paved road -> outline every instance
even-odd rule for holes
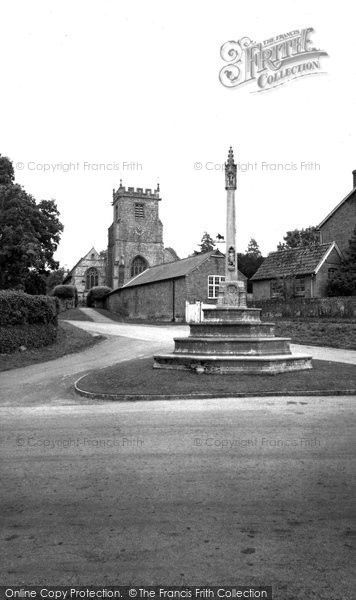
[[[170,336],[181,328],[168,327],[124,326],[119,323],[120,337],[113,335],[104,343],[81,354],[0,375],[2,482],[0,494],[5,527],[1,536],[1,581],[6,584],[128,584],[275,585],[275,598],[283,600],[301,599],[328,600],[335,597],[344,600],[354,597],[350,579],[354,535],[352,482],[355,455],[354,398],[278,398],[159,402],[123,404],[86,401],[72,394],[72,383],[79,373],[140,354],[147,356],[172,345]]]

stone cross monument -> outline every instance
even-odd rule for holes
[[[227,192],[226,263],[225,281],[220,287],[217,305],[209,305],[203,308],[203,321],[190,324],[190,333],[188,337],[174,338],[175,348],[173,353],[154,356],[154,368],[181,370],[222,375],[236,373],[269,373],[274,374],[308,369],[312,369],[311,356],[292,354],[290,348],[290,338],[278,337],[274,336],[274,323],[262,322],[260,318],[261,308],[247,308],[244,283],[238,279],[238,273],[236,253],[236,231],[235,208],[236,172],[232,148],[230,148],[225,168],[225,188]]]
[[[234,159],[232,147],[229,148],[228,159],[225,165],[225,189],[227,193],[226,224],[226,244],[225,283],[221,284],[219,288],[218,301],[219,306],[225,306],[246,307],[246,290],[243,282],[238,280],[238,272],[236,248],[236,223],[235,206],[236,174],[237,168]]]

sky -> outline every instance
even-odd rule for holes
[[[196,248],[204,232],[224,234],[226,198],[223,164],[232,145],[239,168],[236,196],[237,230],[237,251],[244,251],[251,237],[256,239],[264,255],[274,250],[288,230],[318,224],[352,188],[352,170],[356,168],[355,137],[355,74],[354,13],[352,1],[342,0],[336,3],[285,0],[248,2],[201,0],[174,2],[134,0],[59,0],[2,2],[0,46],[2,71],[0,153],[14,161],[16,180],[38,200],[55,198],[65,228],[56,257],[60,264],[69,268],[94,245],[98,251],[107,247],[107,230],[112,221],[112,189],[120,186],[154,188],[159,181],[161,190],[160,216],[164,226],[164,242],[184,258]],[[298,29],[313,27],[312,44],[329,55],[320,59],[323,73],[290,81],[260,94],[256,82],[232,88],[223,87],[218,76],[224,64],[219,51],[224,42],[248,37],[258,42]],[[306,170],[300,163],[312,163],[314,167]],[[283,164],[277,171],[272,165]]]

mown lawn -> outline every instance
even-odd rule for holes
[[[80,380],[79,389],[94,393],[115,394],[121,396],[138,396],[143,395],[158,397],[163,395],[188,397],[234,397],[238,395],[291,394],[300,395],[314,393],[323,393],[334,394],[351,392],[355,393],[356,387],[356,370],[354,365],[323,361],[313,360],[313,369],[272,375],[268,374],[255,375],[251,374],[231,374],[227,375],[209,374],[199,374],[189,371],[178,371],[153,368],[153,358],[145,358],[117,364],[97,371],[93,371]]]
[[[84,350],[92,346],[105,339],[103,336],[94,336],[68,323],[61,322],[58,327],[57,341],[50,345],[35,349],[29,349],[22,352],[19,351],[11,354],[0,354],[0,371],[22,367],[55,359],[66,355]]]

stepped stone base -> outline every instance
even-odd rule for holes
[[[292,355],[290,349],[290,338],[274,337],[274,323],[261,323],[260,316],[261,309],[219,305],[203,309],[204,317],[203,323],[190,325],[190,336],[183,338],[175,338],[175,351],[171,354],[154,356],[154,368],[195,371],[197,373],[226,374],[232,373],[261,374],[275,374],[312,368],[311,357],[306,355]]]
[[[221,355],[271,355],[290,354],[290,350],[289,346],[290,338],[278,338],[274,337],[270,338],[264,337],[246,338],[234,337],[236,338],[211,337],[207,338],[190,336],[185,338],[175,338],[175,354],[187,353],[188,354]]]
[[[291,355],[251,356],[231,356],[183,355],[173,354],[162,355],[154,357],[154,368],[194,371],[198,373],[223,374],[231,374],[235,373],[246,374],[274,374],[302,370],[311,369],[311,357],[303,355]]]

